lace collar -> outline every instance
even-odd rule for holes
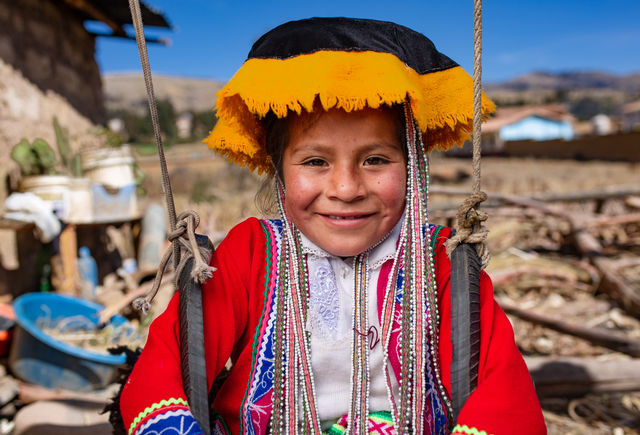
[[[399,237],[404,219],[404,213],[392,230],[379,242],[372,248],[369,255],[368,268],[370,270],[378,268],[387,261],[394,258]],[[302,254],[309,254],[323,258],[339,258],[325,251],[310,240],[301,232]],[[351,265],[354,262],[346,260],[346,263]]]

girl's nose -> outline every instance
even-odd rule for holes
[[[326,192],[328,197],[346,202],[351,202],[363,198],[365,195],[366,190],[364,182],[358,170],[350,167],[335,167],[330,174]]]

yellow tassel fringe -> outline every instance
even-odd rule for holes
[[[384,104],[402,103],[408,95],[418,125],[424,134],[428,149],[447,150],[456,144],[462,145],[472,129],[473,97],[473,79],[460,67],[420,75],[390,53],[366,52],[321,51],[286,59],[249,59],[217,95],[217,113],[219,120],[204,143],[233,162],[259,171],[273,172],[265,148],[264,132],[259,120],[271,110],[279,117],[285,117],[289,111],[301,113],[302,109],[312,111],[316,96],[325,110],[337,108],[347,111],[359,110],[365,107],[377,108]],[[494,105],[483,93],[482,102],[483,119],[496,109]]]

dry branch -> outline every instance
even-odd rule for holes
[[[132,291],[130,291],[114,303],[107,306],[101,311],[99,313],[99,324],[104,324],[113,316],[128,306],[137,298],[143,296],[149,292],[153,285],[153,281],[147,281]],[[174,272],[167,272],[163,277],[161,284],[174,278]]]
[[[524,265],[502,270],[491,272],[491,279],[494,286],[496,287],[504,285],[517,279],[521,276],[527,274],[534,275],[539,278],[567,281],[571,283],[571,285],[578,284],[577,280],[569,274],[558,270],[550,270],[535,266]]]
[[[640,223],[640,213],[630,213],[632,214],[627,214],[612,216],[606,216],[591,218],[584,222],[584,226],[589,228],[594,227],[598,227],[616,225],[622,225],[632,223]]]
[[[640,357],[640,340],[627,337],[621,334],[609,331],[599,328],[589,328],[573,324],[545,315],[528,310],[524,310],[502,301],[500,304],[504,311],[526,321],[540,325],[557,331],[563,333],[572,335],[589,341],[595,344],[620,352],[622,352],[634,357]]]
[[[526,207],[535,208],[551,215],[566,219],[571,227],[571,237],[577,250],[589,259],[592,265],[597,268],[602,277],[599,289],[606,293],[613,299],[619,302],[629,312],[636,315],[640,314],[640,293],[627,282],[611,261],[602,255],[602,246],[595,238],[584,229],[585,218],[539,201],[514,195],[508,195],[494,194],[493,196],[503,201]]]
[[[525,357],[525,361],[533,379],[539,397],[576,397],[591,393],[606,393],[640,391],[640,359],[595,360],[591,358],[563,357]]]

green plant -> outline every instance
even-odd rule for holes
[[[17,163],[20,168],[22,175],[52,175],[58,173],[57,169],[58,163],[55,152],[44,139],[36,139],[30,144],[27,139],[22,139],[19,143],[14,146],[10,155],[13,160]]]
[[[55,116],[53,122],[57,148],[57,156],[54,149],[43,139],[36,139],[31,143],[24,138],[14,146],[11,152],[11,158],[19,165],[22,176],[37,175],[51,175],[64,173],[76,177],[83,177],[81,154],[73,152],[70,143],[68,130],[61,125]],[[96,132],[96,136],[104,136],[104,140],[110,145],[115,146],[122,145],[119,137],[105,128],[101,128]]]
[[[56,137],[57,148],[61,159],[62,164],[66,171],[74,177],[81,177],[83,173],[82,168],[82,161],[79,153],[73,153],[70,144],[68,130],[60,125],[56,117],[53,117],[53,125]]]

